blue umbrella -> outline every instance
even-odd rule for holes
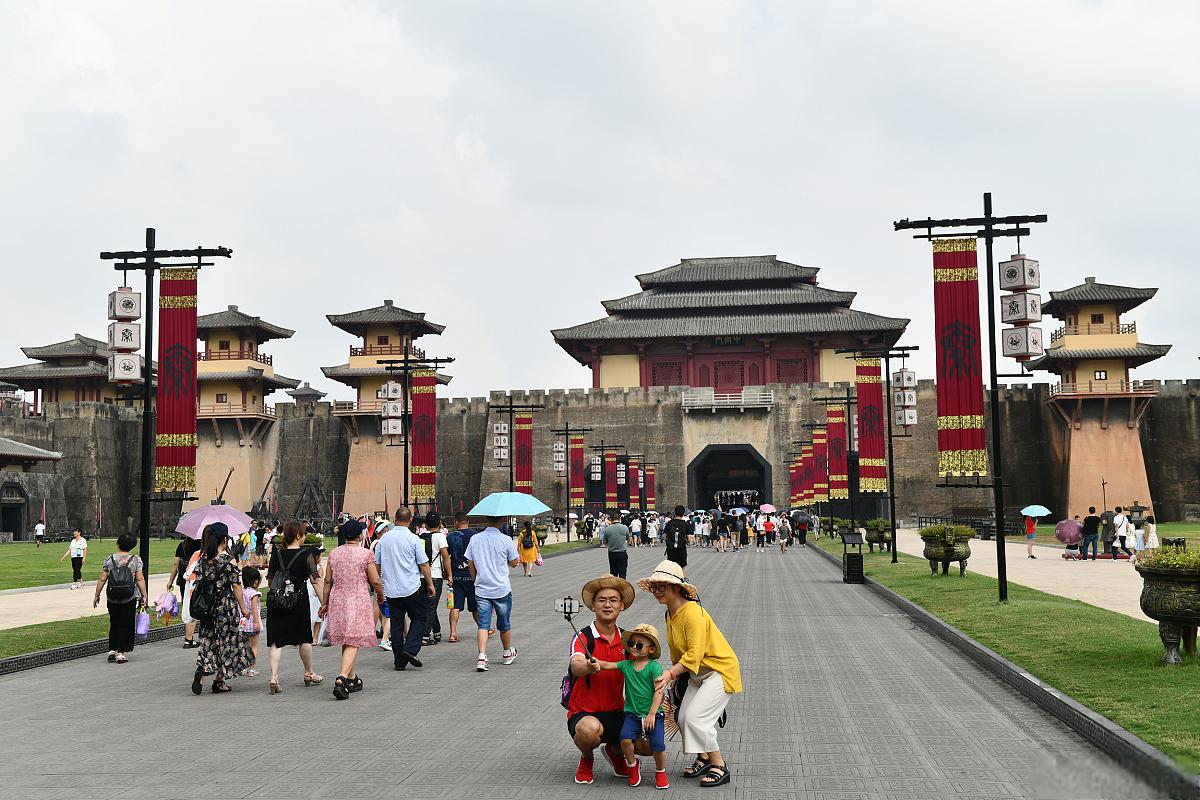
[[[469,515],[494,517],[511,516],[531,516],[550,511],[549,507],[531,495],[517,492],[495,492],[480,500],[468,513]]]
[[[749,509],[744,507],[738,507],[731,509],[731,513],[740,514],[745,514],[749,512]]]
[[[1023,515],[1036,518],[1041,517],[1050,516],[1052,512],[1042,505],[1035,504],[1023,508],[1020,513]]]

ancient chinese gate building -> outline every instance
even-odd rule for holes
[[[636,276],[642,292],[602,303],[609,316],[576,326],[552,331],[555,340],[570,355],[592,371],[592,388],[660,387],[679,386],[712,388],[718,394],[741,392],[743,387],[770,384],[805,384],[854,380],[854,364],[834,350],[874,342],[892,345],[906,328],[908,320],[876,315],[850,308],[856,293],[819,287],[816,268],[782,262],[773,256],[684,259],[670,267]]]

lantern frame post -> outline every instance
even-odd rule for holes
[[[992,192],[984,192],[983,197],[983,216],[970,218],[899,220],[893,223],[894,230],[924,230],[925,234],[914,234],[913,238],[934,239],[949,236],[962,236],[962,233],[934,233],[934,229],[974,228],[974,237],[985,241],[987,285],[989,361],[990,442],[992,473],[989,485],[993,492],[994,513],[996,524],[998,593],[1000,602],[1007,602],[1008,596],[1005,539],[1006,532],[1004,507],[1003,460],[1001,449],[999,399],[999,377],[1025,377],[1028,373],[1004,374],[998,372],[997,358],[994,261],[993,246],[995,238],[1028,236],[1031,230],[1023,225],[1048,222],[1047,214],[1012,215],[1000,217],[992,215]],[[988,483],[956,484],[947,482],[945,486],[973,486],[986,489]],[[997,226],[1013,226],[998,229]]]
[[[564,437],[567,449],[566,456],[565,480],[566,488],[566,541],[570,543],[570,534],[572,526],[570,518],[571,508],[571,464],[570,439],[572,435],[584,435],[593,432],[593,428],[572,428],[569,421],[564,423],[563,428],[554,428],[550,431],[552,435]],[[583,507],[581,505],[579,518],[582,520]]]

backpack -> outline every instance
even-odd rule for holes
[[[130,553],[123,563],[118,562],[116,555],[110,557],[110,565],[106,587],[106,594],[108,602],[116,604],[126,604],[134,601],[136,597],[136,573],[129,565],[135,556]]]
[[[305,548],[301,547],[297,549],[289,562],[284,566],[281,552],[279,556],[281,568],[275,572],[270,581],[267,599],[267,605],[268,611],[283,612],[289,612],[295,609],[298,605],[301,594],[291,581],[290,570],[296,559],[303,553]]]
[[[534,537],[532,531],[526,531],[523,536],[521,542],[521,546],[526,549],[534,548]]]
[[[448,548],[452,571],[456,575],[469,575],[469,566],[465,554],[466,548],[474,531],[468,530],[454,531],[448,536]]]
[[[203,627],[210,627],[213,623],[217,603],[215,577],[208,577],[204,571],[205,561],[203,557],[199,563],[195,580],[193,584],[190,604],[188,612],[193,619]]]
[[[562,680],[561,689],[561,704],[564,709],[569,708],[569,702],[571,693],[579,678],[571,674],[569,664],[568,669]],[[594,649],[595,641],[590,625],[578,633],[584,637],[586,653],[590,656]],[[584,681],[586,686],[590,688],[590,676],[585,676]],[[574,653],[574,643],[576,636],[571,639],[572,656]],[[616,635],[621,636],[622,632],[618,627]]]

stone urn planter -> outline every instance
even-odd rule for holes
[[[969,542],[975,532],[967,526],[937,525],[922,529],[919,534],[924,542],[923,557],[929,561],[932,575],[937,575],[937,567],[941,565],[943,575],[947,574],[951,562],[959,562],[960,577],[964,575],[971,553]]]
[[[873,553],[875,546],[879,547],[881,553],[890,550],[890,541],[891,535],[890,528],[885,520],[869,520],[864,525],[866,532],[865,539],[868,544],[869,551]]]
[[[1156,557],[1147,564],[1135,564],[1136,568],[1143,578],[1144,583],[1140,599],[1140,607],[1144,614],[1159,622],[1159,635],[1164,647],[1163,665],[1176,665],[1182,663],[1181,652],[1197,657],[1197,627],[1200,623],[1200,569],[1159,566],[1153,564],[1162,560]]]

